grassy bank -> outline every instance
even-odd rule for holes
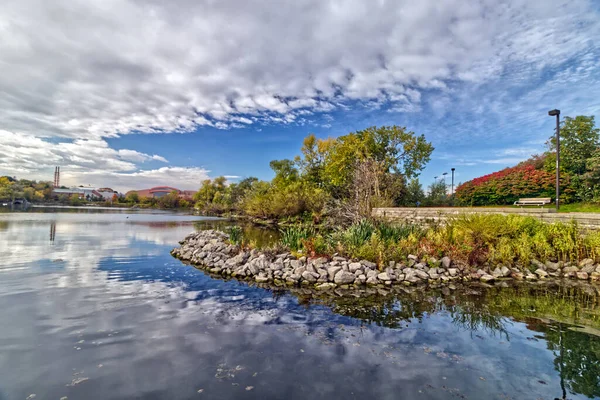
[[[490,215],[477,214],[459,216],[449,220],[446,224],[427,227],[422,227],[415,225],[400,225],[378,221],[364,220],[343,229],[320,231],[308,226],[297,226],[282,229],[279,247],[308,256],[331,256],[335,254],[351,258],[368,260],[383,265],[391,261],[404,261],[412,254],[422,258],[439,259],[446,256],[459,263],[472,266],[487,265],[517,265],[526,267],[530,265],[532,260],[573,262],[587,258],[600,260],[600,232],[583,232],[573,223],[558,223],[548,224],[531,217],[516,215]]]

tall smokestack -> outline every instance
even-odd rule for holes
[[[57,165],[57,167],[55,167],[54,178],[53,186],[56,188],[58,188],[60,184],[60,169]]]

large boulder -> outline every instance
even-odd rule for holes
[[[350,284],[354,282],[356,278],[356,276],[348,271],[344,271],[342,270],[337,273],[334,278],[334,282],[337,284]]]
[[[338,266],[332,266],[327,269],[329,281],[333,281],[335,276],[338,272],[342,270],[342,267]]]

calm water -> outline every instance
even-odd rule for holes
[[[199,217],[161,213],[46,212],[0,214],[0,399],[87,399],[545,399],[564,398],[574,399],[600,397],[600,326],[599,301],[592,287],[586,291],[527,287],[500,289],[471,288],[427,293],[381,294],[362,299],[326,297],[316,298],[300,290],[284,293],[215,279],[170,257],[169,252],[189,232],[224,222],[203,220]],[[258,233],[259,240],[270,233]]]

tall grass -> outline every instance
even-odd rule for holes
[[[281,234],[280,243],[284,246],[288,248],[293,251],[300,251],[303,247],[303,242],[314,236],[315,236],[315,231],[313,228],[301,226],[292,226],[281,230]]]
[[[239,226],[236,225],[229,228],[229,239],[230,243],[235,245],[240,246],[243,244],[243,229]]]
[[[317,235],[312,229],[304,227],[289,228],[282,231],[282,244],[292,250],[297,251],[306,247],[309,253],[320,254],[332,254],[336,253],[353,258],[365,259],[376,262],[382,265],[391,260],[402,261],[411,253],[422,257],[437,257],[449,256],[457,262],[472,265],[494,264],[530,266],[532,258],[541,261],[576,261],[588,257],[600,261],[600,232],[582,232],[575,223],[558,223],[548,224],[531,217],[516,215],[469,214],[450,219],[444,224],[426,228],[408,224],[397,224],[364,220],[356,223],[345,229]]]

